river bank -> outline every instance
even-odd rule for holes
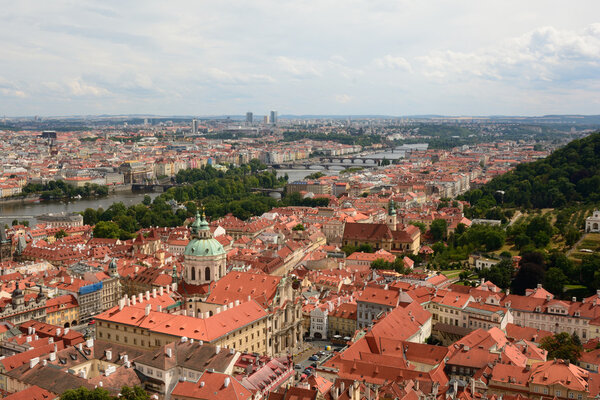
[[[14,202],[0,202],[0,222],[4,224],[10,224],[15,219],[20,221],[25,220],[29,221],[30,225],[37,223],[36,216],[48,213],[73,212],[81,212],[88,208],[92,208],[96,209],[101,208],[106,209],[116,202],[122,202],[127,206],[137,204],[142,202],[145,195],[149,195],[153,199],[161,194],[156,192],[151,193],[111,190],[109,195],[102,197],[62,200],[56,200],[24,201],[21,199]]]

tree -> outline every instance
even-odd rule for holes
[[[86,225],[95,225],[98,221],[98,214],[95,209],[90,208],[86,208],[82,215],[83,215],[83,223]]]
[[[564,285],[568,283],[568,278],[561,269],[554,267],[548,270],[545,275],[544,284],[544,288],[550,292],[558,296],[562,296],[564,289]]]
[[[83,387],[79,387],[81,388],[66,390],[60,397],[61,400],[112,400],[112,396],[110,396],[109,392],[104,389],[100,388],[96,388],[92,390]]]
[[[506,289],[510,287],[514,270],[513,264],[511,259],[503,259],[498,263],[492,266],[488,269],[484,269],[478,274],[482,277],[490,281],[502,289]]]
[[[103,238],[110,238],[115,239],[120,238],[121,230],[117,224],[111,221],[101,221],[96,224],[93,231],[94,237]]]
[[[433,238],[436,241],[442,240],[446,235],[447,231],[447,223],[445,220],[441,219],[436,219],[431,223],[430,227],[430,231]]]
[[[409,223],[411,224],[409,225],[413,225],[418,227],[422,234],[423,234],[426,232],[427,228],[425,224],[421,222],[414,221]]]
[[[540,347],[541,348],[548,351],[547,359],[559,359],[568,360],[573,363],[577,362],[581,355],[582,348],[580,342],[577,345],[577,341],[572,336],[565,332],[564,332],[546,337],[541,340]]]
[[[544,282],[545,269],[544,254],[537,252],[529,252],[522,256],[520,268],[512,283],[512,289],[515,294],[523,295],[528,288],[535,288],[540,283]]]
[[[62,229],[55,234],[55,238],[57,239],[61,239],[67,236],[66,232]]]
[[[150,196],[148,195],[144,195],[144,197],[142,203],[147,206],[149,206],[151,204],[152,200]]]
[[[138,386],[131,387],[123,386],[118,396],[111,396],[109,392],[101,388],[89,389],[82,387],[75,389],[66,390],[60,397],[61,400],[140,400],[150,400],[150,397],[145,390]]]
[[[304,225],[300,223],[298,224],[291,229],[294,231],[304,231],[305,229]]]

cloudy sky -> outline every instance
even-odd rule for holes
[[[5,0],[0,15],[0,115],[55,115],[139,113],[193,115],[240,114],[251,111],[261,115],[274,108],[281,114],[356,114],[537,115],[555,113],[600,114],[600,1],[504,0],[339,0],[221,0],[167,1]]]

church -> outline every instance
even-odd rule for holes
[[[388,209],[388,213],[385,223],[346,223],[344,229],[342,241],[343,246],[354,246],[369,245],[375,250],[382,249],[397,254],[408,253],[417,254],[420,248],[420,240],[421,234],[419,228],[413,225],[408,225],[398,224],[394,201],[391,199]]]
[[[210,283],[218,280],[226,275],[226,252],[222,245],[213,237],[208,224],[204,215],[197,213],[195,221],[190,225],[191,235],[191,239],[184,251],[184,267],[182,275],[182,281],[179,287],[180,294],[186,298],[186,308],[188,313],[192,315],[196,314],[197,307],[193,305],[195,302],[201,303],[203,299],[207,297],[210,287]]]

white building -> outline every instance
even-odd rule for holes
[[[588,217],[586,220],[586,227],[585,231],[587,232],[591,232],[600,233],[600,211],[596,210],[597,211],[594,211],[592,216]]]
[[[310,336],[316,339],[326,339],[328,332],[328,320],[329,308],[330,308],[328,304],[322,304],[316,306],[310,313]]]

